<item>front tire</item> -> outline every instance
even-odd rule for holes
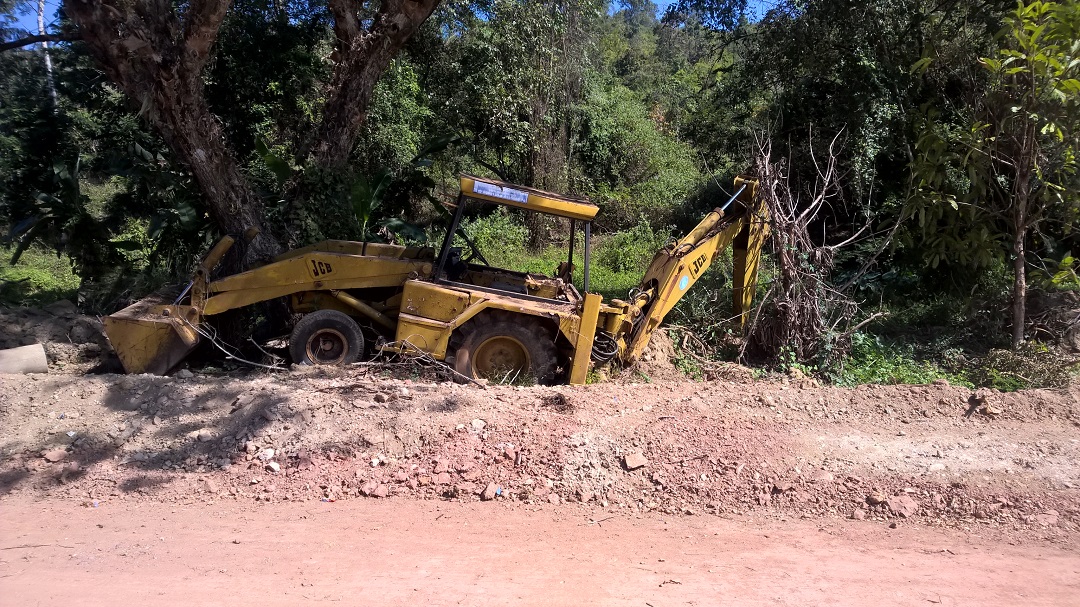
[[[358,324],[348,315],[336,310],[318,310],[304,316],[296,325],[290,337],[289,346],[290,355],[295,363],[307,365],[346,365],[356,362],[364,351],[364,337]]]
[[[454,361],[455,370],[462,375],[474,379],[484,379],[496,383],[517,383],[531,379],[540,384],[547,385],[554,383],[557,365],[557,352],[553,337],[541,326],[525,317],[515,322],[504,320],[472,327],[466,334],[455,354]]]

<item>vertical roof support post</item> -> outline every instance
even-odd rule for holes
[[[463,216],[465,204],[465,197],[459,193],[457,200],[457,206],[440,252],[433,277],[438,280],[443,274],[445,266],[451,247],[453,238],[459,227]]]
[[[575,246],[576,226],[576,220],[572,219],[570,221],[570,228],[569,249],[567,261],[569,270],[569,281],[571,285],[573,282],[573,255]]]
[[[587,376],[590,365],[594,340],[602,297],[597,294],[586,293],[579,324],[577,337],[575,341],[569,381],[570,385],[584,385],[587,381]]]
[[[584,227],[584,235],[583,284],[582,293],[588,293],[590,285],[590,268],[591,246],[591,222],[585,222]]]

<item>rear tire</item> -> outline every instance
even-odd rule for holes
[[[319,310],[305,315],[296,325],[289,340],[289,351],[294,363],[308,365],[346,365],[357,361],[364,351],[364,337],[358,324],[348,315],[336,310]]]
[[[463,340],[454,355],[454,368],[460,374],[473,379],[484,379],[497,383],[515,383],[532,378],[537,384],[550,385],[555,381],[558,356],[553,337],[541,325],[525,317],[513,321],[505,320],[475,325],[466,331]]]

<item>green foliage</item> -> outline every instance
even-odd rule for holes
[[[487,216],[464,221],[461,228],[473,241],[487,260],[495,266],[511,269],[518,269],[528,255],[526,249],[527,232],[522,217],[506,208],[501,206]],[[556,267],[557,263],[546,269],[548,273]],[[459,245],[467,246],[462,240]]]
[[[537,252],[530,252],[527,246],[528,234],[522,215],[503,206],[488,215],[464,221],[463,229],[493,266],[520,271],[551,276],[560,263],[566,260],[568,245],[565,241],[552,244]],[[634,243],[631,252],[632,264],[618,257],[616,245],[609,243],[632,242],[632,236],[627,231],[595,238],[593,263],[590,274],[590,291],[599,293],[608,298],[625,298],[630,289],[638,286],[655,249],[646,244]],[[574,260],[574,283],[580,287],[583,280],[583,251],[581,245],[583,234],[579,232]],[[468,247],[463,239],[457,239],[454,246]],[[661,237],[654,233],[651,237],[662,243]]]
[[[1056,239],[1071,234],[1080,204],[1076,159],[1080,144],[1080,49],[1075,36],[1080,27],[1080,15],[1075,2],[1041,2],[1020,3],[1006,18],[999,50],[980,60],[987,84],[960,115],[945,114],[935,107],[926,108],[920,121],[913,172],[913,190],[905,213],[918,221],[919,246],[932,267],[944,261],[980,267],[1012,253],[1017,239],[1042,247],[1045,253],[1053,253]],[[923,71],[931,62],[929,56],[915,67]],[[1041,229],[1040,238],[1028,239],[1031,229]]]
[[[381,171],[397,171],[410,165],[423,146],[434,115],[433,111],[428,107],[416,68],[405,58],[397,58],[392,64],[375,89],[364,128],[365,132],[356,154],[360,166],[367,172],[374,175]]]
[[[887,384],[928,384],[937,379],[945,379],[955,385],[973,386],[963,374],[951,373],[933,362],[919,359],[911,348],[888,342],[864,333],[856,333],[852,339],[852,352],[850,358],[842,363],[839,369],[828,373],[831,379],[839,385],[851,386],[868,383]]]
[[[671,239],[670,232],[653,228],[643,215],[636,225],[627,230],[597,238],[594,247],[596,262],[615,272],[643,272],[657,252],[663,248]]]
[[[16,243],[10,262],[13,266],[17,263],[24,252],[35,242],[43,242],[56,249],[58,253],[65,252],[70,256],[77,272],[81,275],[99,275],[114,269],[121,258],[119,253],[121,249],[137,248],[138,244],[127,241],[114,241],[110,221],[97,219],[88,210],[89,197],[82,193],[79,171],[80,164],[77,159],[72,167],[58,162],[53,168],[54,182],[51,192],[38,193],[31,215],[11,228],[7,241]]]
[[[654,224],[668,221],[677,206],[701,185],[703,178],[697,166],[694,149],[663,130],[636,93],[620,84],[605,85],[597,84],[590,89],[583,110],[583,133],[577,152],[585,169],[584,174],[593,199],[603,210],[603,224],[615,228],[628,228],[643,215]]]
[[[1033,273],[1034,277],[1042,287],[1048,290],[1080,290],[1080,274],[1078,270],[1080,265],[1070,251],[1059,260],[1049,259],[1042,259],[1043,268]]]
[[[309,136],[310,130],[317,121],[330,68],[326,58],[330,50],[326,6],[315,3],[271,2],[264,0],[239,0],[233,2],[216,40],[217,53],[206,74],[206,98],[214,113],[221,118],[229,143],[241,158],[247,157],[260,137],[282,148],[291,148]]]
[[[1079,368],[1075,360],[1070,360],[1044,345],[1035,343],[1025,343],[1020,348],[1013,350],[996,349],[989,352],[972,372],[973,379],[977,384],[991,387],[1004,391],[1012,391],[1034,387],[1047,388],[1064,388],[1068,386],[1072,376]]]
[[[50,251],[39,245],[33,245],[24,252],[18,265],[0,264],[0,304],[9,306],[20,305],[42,306],[61,299],[77,300],[77,294],[80,284],[80,278],[73,272],[71,259],[63,255],[57,255],[55,251]]]

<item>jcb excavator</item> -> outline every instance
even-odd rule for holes
[[[106,332],[127,373],[167,374],[207,337],[210,320],[222,312],[274,299],[287,297],[292,311],[303,315],[290,334],[289,351],[294,363],[344,365],[374,351],[426,355],[449,364],[463,378],[584,385],[589,367],[619,360],[624,366],[635,362],[666,315],[726,247],[734,246],[733,301],[735,314],[745,319],[754,293],[761,250],[768,232],[766,212],[755,196],[756,181],[735,179],[736,195],[709,214],[689,233],[656,253],[640,284],[626,300],[605,301],[590,290],[591,224],[599,209],[585,200],[473,176],[463,176],[451,221],[440,250],[377,243],[330,240],[284,253],[266,265],[212,281],[211,274],[235,240],[224,236],[205,257],[187,288],[176,299],[148,298],[104,319]],[[493,267],[460,228],[467,205],[497,204],[570,220],[568,259],[550,277]],[[581,290],[573,282],[573,263],[579,223],[584,236]],[[454,246],[454,235],[461,234],[468,247]]]

